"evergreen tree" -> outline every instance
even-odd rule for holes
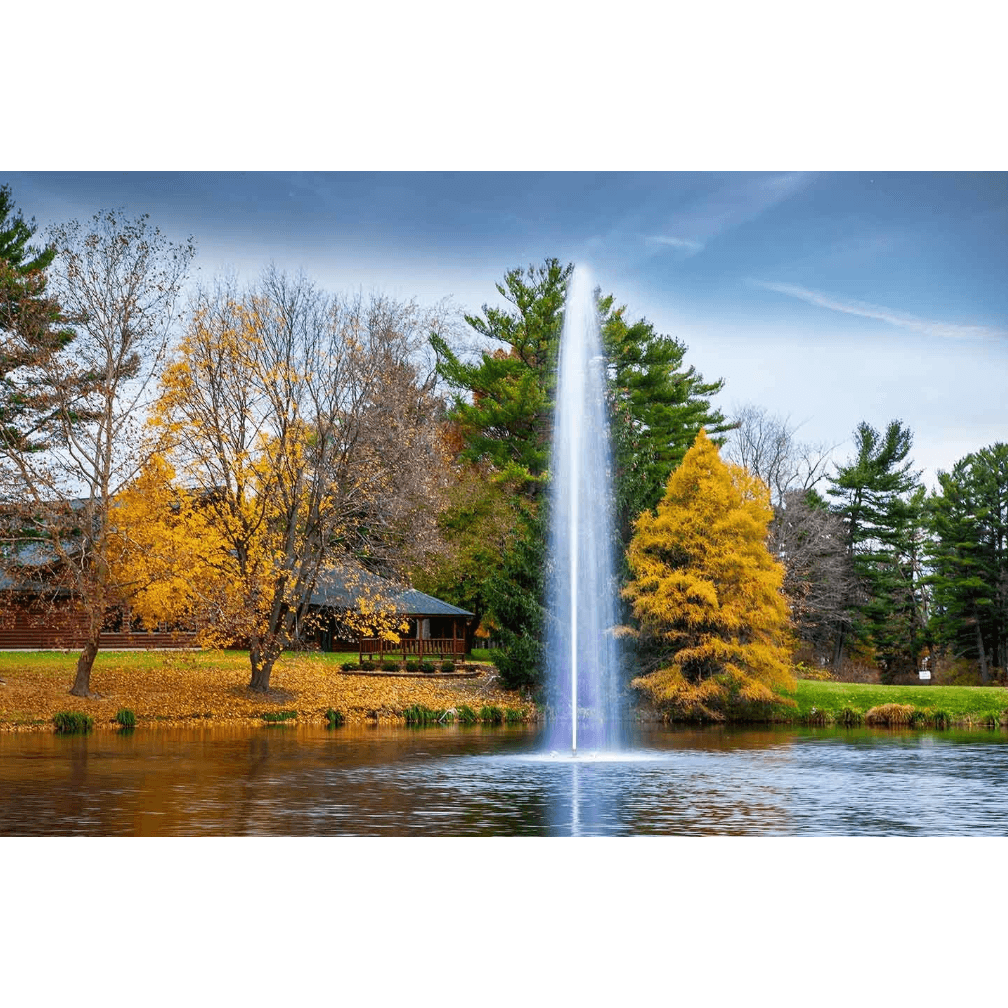
[[[0,440],[7,448],[29,451],[45,446],[55,400],[40,368],[47,358],[62,349],[73,337],[73,331],[66,326],[58,302],[46,294],[47,272],[57,250],[52,246],[42,249],[30,244],[36,230],[34,220],[27,222],[14,206],[9,186],[0,186]]]
[[[566,289],[573,267],[548,258],[541,266],[509,270],[496,288],[512,308],[500,309],[484,305],[482,316],[466,315],[466,322],[484,338],[505,344],[502,348],[484,350],[476,362],[464,362],[438,333],[431,338],[441,376],[455,394],[448,413],[460,437],[459,459],[484,467],[489,479],[501,479],[523,497],[507,550],[486,596],[498,600],[489,611],[504,641],[514,641],[522,664],[541,652],[543,581],[544,495],[549,476],[556,370]],[[632,520],[640,510],[656,506],[667,477],[705,422],[714,432],[726,429],[721,413],[712,409],[706,397],[721,388],[721,382],[707,384],[693,368],[683,369],[684,344],[656,334],[650,321],[625,322],[626,306],[613,310],[613,298],[596,293],[610,381],[609,397],[613,422],[616,505],[621,546],[628,541]],[[500,667],[512,661],[505,655],[494,658]]]
[[[624,550],[630,539],[633,522],[642,511],[656,508],[672,471],[679,465],[702,428],[720,444],[722,439],[715,437],[733,428],[720,411],[712,408],[708,399],[722,390],[723,380],[706,383],[694,367],[684,367],[685,344],[673,338],[656,333],[653,324],[645,319],[627,324],[625,305],[613,310],[614,296],[603,297],[597,292],[604,351],[609,361],[611,421],[615,470],[615,507],[621,544]]]
[[[884,435],[863,421],[854,432],[856,458],[838,469],[828,493],[837,500],[836,511],[844,521],[848,558],[854,573],[854,586],[845,602],[845,612],[837,627],[834,650],[834,666],[840,666],[849,636],[872,649],[885,681],[914,669],[924,643],[927,617],[921,553],[923,499],[909,457],[913,434],[896,419],[889,424]]]
[[[767,487],[740,467],[721,462],[716,445],[701,431],[678,469],[671,475],[656,514],[645,510],[637,520],[627,556],[632,576],[624,592],[637,623],[638,650],[650,672],[634,680],[632,684],[677,713],[721,720],[733,706],[787,702],[778,692],[794,687],[790,658],[791,637],[787,604],[781,591],[784,567],[771,556],[765,544],[772,513]]]
[[[934,601],[932,627],[939,643],[950,648],[955,656],[977,660],[983,684],[990,680],[990,664],[1004,670],[1008,667],[1008,444],[998,443],[962,458],[948,473],[938,472],[940,491],[928,500],[928,512],[933,539],[930,547]]]

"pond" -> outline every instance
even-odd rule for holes
[[[606,836],[646,835],[897,836],[1008,835],[1008,735],[1003,731],[896,732],[872,730],[716,728],[697,730],[634,726],[633,748],[620,755],[542,753],[537,730],[526,728],[431,728],[275,726],[258,728],[144,729],[128,735],[0,734],[0,835],[111,835]]]

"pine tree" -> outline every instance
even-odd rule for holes
[[[464,362],[440,335],[431,336],[440,375],[455,394],[448,414],[460,441],[459,459],[482,467],[488,478],[498,480],[523,496],[506,552],[487,595],[500,600],[490,613],[504,641],[512,641],[522,656],[512,663],[506,654],[499,662],[524,666],[541,651],[543,583],[541,562],[530,559],[543,552],[533,540],[543,535],[545,516],[539,513],[548,482],[557,362],[567,284],[574,267],[549,258],[540,266],[509,270],[496,289],[513,308],[499,309],[484,305],[482,316],[466,316],[467,323],[480,335],[505,346],[483,351],[478,361]],[[669,473],[679,462],[702,425],[717,433],[726,429],[724,417],[711,407],[707,398],[721,388],[721,382],[707,383],[691,368],[683,368],[684,344],[657,334],[649,321],[625,322],[626,306],[613,309],[613,298],[596,291],[604,349],[608,358],[609,390],[614,446],[614,492],[621,549],[628,543],[632,521],[639,511],[656,506]],[[530,651],[529,638],[537,642]]]
[[[30,451],[45,447],[55,404],[54,396],[45,379],[43,365],[47,358],[64,348],[75,333],[65,324],[59,304],[47,294],[47,271],[56,253],[55,246],[40,249],[30,244],[36,230],[34,220],[26,222],[20,212],[15,210],[9,186],[0,186],[0,441],[8,449]]]
[[[856,455],[847,465],[839,467],[828,493],[839,501],[835,509],[844,521],[848,556],[855,576],[855,587],[846,600],[845,613],[836,630],[833,666],[840,666],[849,636],[873,650],[884,680],[915,669],[918,655],[925,642],[926,605],[921,564],[922,495],[917,492],[917,476],[908,457],[912,446],[912,433],[896,419],[889,424],[884,435],[863,421],[854,432]]]
[[[934,613],[931,624],[939,643],[950,648],[955,657],[975,658],[980,668],[982,683],[990,681],[990,663],[1002,670],[1008,668],[1008,444],[998,443],[961,458],[949,473],[938,472],[940,491],[928,500],[929,523],[933,536],[930,551],[933,570]]]
[[[677,713],[721,720],[734,704],[789,703],[778,694],[795,686],[790,664],[791,633],[787,605],[781,590],[785,569],[766,550],[767,529],[772,516],[767,487],[739,467],[721,462],[716,445],[701,431],[678,469],[671,475],[656,514],[645,510],[637,520],[628,553],[631,579],[624,591],[637,623],[638,649],[651,672],[635,679],[632,684]]]

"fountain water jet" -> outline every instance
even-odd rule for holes
[[[578,266],[569,281],[559,356],[553,442],[547,662],[550,675],[550,703],[555,715],[548,743],[554,748],[565,747],[569,738],[572,754],[585,747],[608,750],[621,748],[622,738],[619,704],[619,652],[612,632],[617,615],[613,552],[612,469],[606,398],[606,377],[596,305],[587,271]]]

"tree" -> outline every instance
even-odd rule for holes
[[[765,548],[766,532],[772,516],[767,487],[740,467],[723,463],[713,442],[701,431],[678,469],[671,475],[656,514],[645,510],[637,520],[628,553],[631,578],[624,591],[637,625],[636,638],[648,672],[631,683],[659,702],[685,714],[722,720],[725,708],[735,702],[746,704],[787,703],[778,693],[794,687],[790,663],[790,631],[787,605],[781,590],[785,570]]]
[[[835,628],[844,615],[846,602],[852,591],[853,578],[845,542],[844,526],[839,516],[830,510],[825,500],[814,490],[786,490],[780,503],[773,508],[773,517],[768,530],[767,548],[785,567],[783,590],[789,603],[795,635],[824,661],[831,657]]]
[[[192,587],[191,604],[210,614],[203,622],[220,639],[242,640],[249,645],[252,691],[267,691],[274,662],[302,631],[313,591],[322,568],[341,568],[349,583],[364,569],[388,575],[422,563],[437,544],[436,519],[445,468],[431,383],[421,383],[410,357],[433,321],[414,305],[379,297],[338,298],[324,293],[303,277],[290,278],[270,268],[257,286],[241,293],[227,283],[199,292],[174,362],[165,370],[155,417],[163,451],[181,483],[198,497],[200,514],[225,546],[204,557],[219,576]],[[371,615],[387,631],[381,612]]]
[[[499,599],[499,609],[490,608],[503,640],[520,657],[496,656],[499,665],[524,669],[535,678],[537,668],[528,664],[541,652],[544,554],[541,548],[547,517],[542,511],[549,470],[557,362],[567,284],[574,267],[549,258],[540,266],[509,270],[496,289],[513,308],[483,307],[483,316],[466,316],[466,322],[486,343],[475,361],[464,361],[440,334],[431,336],[439,373],[454,393],[448,414],[459,434],[459,459],[482,465],[491,478],[498,478],[523,496],[507,551],[489,582],[487,596]],[[705,399],[722,387],[720,382],[708,384],[692,369],[681,368],[685,345],[657,334],[647,320],[627,323],[625,306],[613,309],[613,298],[596,293],[610,385],[609,399],[613,430],[618,534],[624,546],[638,510],[656,505],[667,477],[705,422],[715,432],[722,430],[724,418]]]
[[[57,251],[51,244],[43,250],[29,244],[36,231],[34,220],[26,223],[20,211],[15,212],[9,186],[0,186],[0,342],[0,438],[9,450],[27,451],[43,448],[55,403],[53,391],[45,385],[45,370],[40,366],[47,358],[63,349],[74,336],[73,329],[66,325],[58,302],[47,294],[47,272]]]
[[[846,637],[850,634],[873,649],[885,680],[914,669],[924,642],[927,612],[922,569],[923,495],[916,491],[917,477],[908,458],[913,436],[897,419],[889,423],[884,435],[863,421],[854,433],[856,456],[846,465],[838,468],[828,493],[838,501],[836,509],[844,522],[847,552],[857,581],[854,592],[846,601],[844,615],[837,627],[834,651],[834,666],[841,664]]]
[[[675,338],[658,334],[652,323],[643,318],[629,324],[626,320],[627,306],[613,308],[614,298],[596,291],[602,335],[610,376],[610,418],[615,470],[615,509],[621,552],[627,548],[635,518],[645,509],[654,510],[662,496],[670,474],[678,467],[702,428],[718,445],[733,426],[709,400],[723,388],[723,380],[708,382],[692,367],[683,366],[687,346]]]
[[[50,235],[55,251],[52,267],[53,292],[75,334],[71,346],[62,338],[32,364],[49,399],[46,448],[25,438],[6,440],[1,452],[19,479],[22,505],[37,536],[54,557],[67,589],[78,599],[86,618],[86,642],[78,661],[71,694],[91,697],[90,676],[112,587],[110,550],[113,500],[141,469],[140,431],[154,376],[163,357],[175,318],[175,303],[194,249],[192,243],[174,244],[149,224],[146,216],[130,222],[117,212],[102,212],[86,228],[76,221],[51,228]]]
[[[783,503],[785,495],[793,491],[807,492],[814,489],[825,477],[831,451],[836,447],[821,443],[816,444],[796,441],[796,430],[786,418],[771,414],[764,408],[752,403],[734,407],[732,431],[725,444],[724,455],[727,460],[742,466],[765,483],[771,491],[771,502],[777,508]]]
[[[933,572],[929,580],[933,590],[934,613],[931,624],[938,641],[956,656],[974,658],[979,664],[983,684],[989,682],[991,664],[1003,670],[1008,668],[1008,444],[997,443],[961,458],[948,473],[938,472],[940,488],[928,501],[928,515],[931,532],[930,557]]]
[[[725,459],[741,466],[769,486],[774,516],[769,528],[768,546],[772,554],[786,566],[784,592],[790,603],[796,635],[816,653],[824,656],[831,644],[833,632],[842,615],[845,600],[852,594],[851,569],[846,551],[843,525],[815,489],[825,476],[832,448],[823,443],[815,444],[797,441],[796,430],[786,418],[771,414],[762,407],[751,403],[733,407],[734,427],[724,446]]]

